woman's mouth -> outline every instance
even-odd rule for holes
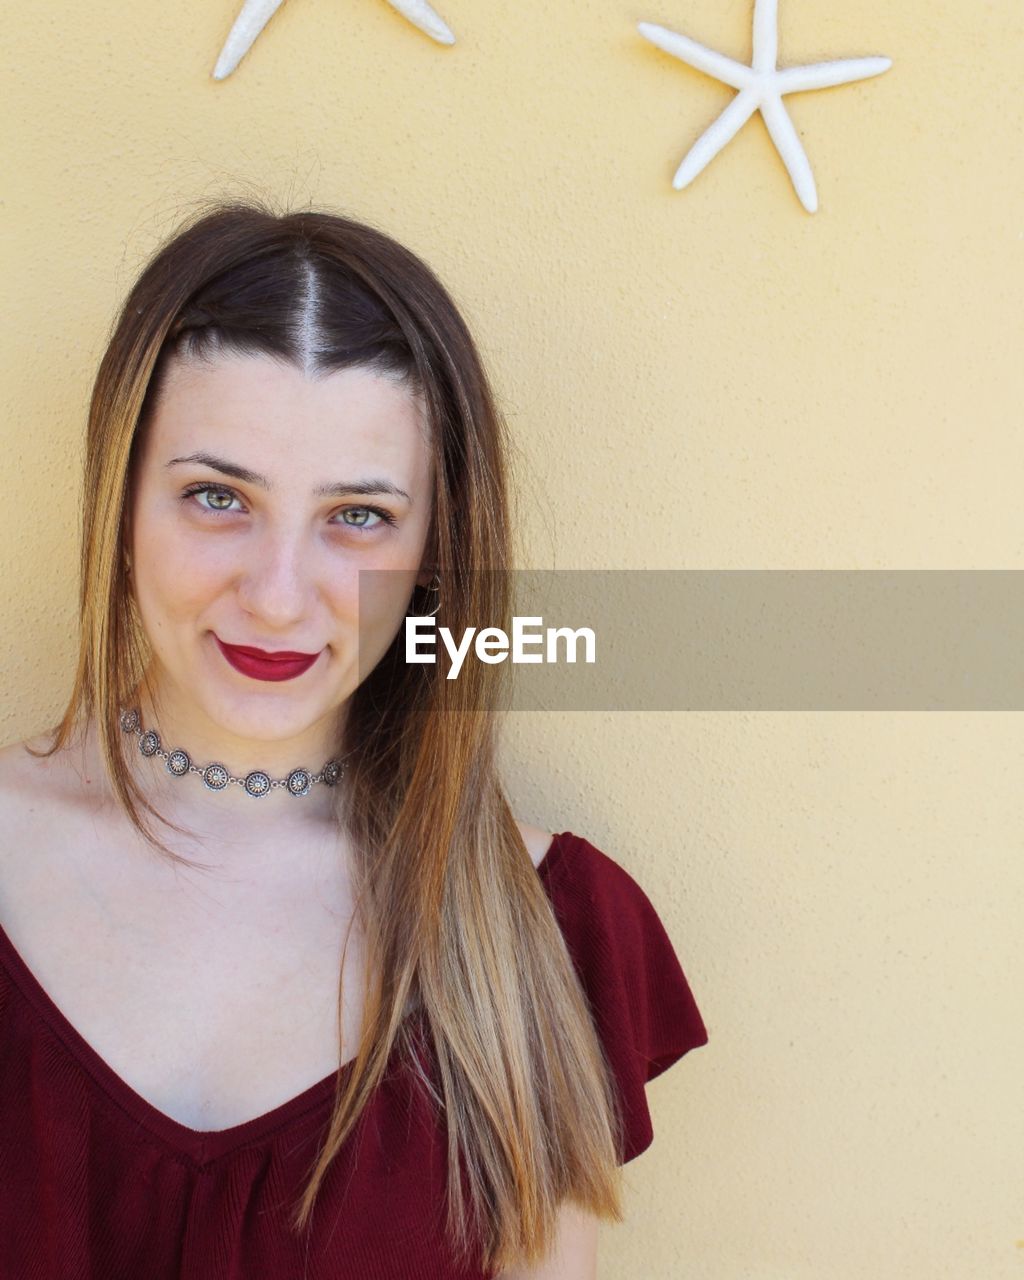
[[[231,666],[242,674],[252,678],[267,681],[283,681],[295,678],[310,668],[319,657],[319,653],[309,654],[286,651],[267,652],[247,646],[229,645],[214,636],[222,653]]]

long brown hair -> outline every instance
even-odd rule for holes
[[[498,667],[467,663],[457,681],[446,680],[442,664],[406,665],[399,636],[353,694],[344,733],[348,762],[345,806],[336,810],[354,848],[353,878],[367,951],[364,1023],[357,1055],[336,1090],[330,1126],[290,1220],[293,1231],[308,1228],[322,1178],[378,1085],[395,1047],[416,1065],[409,1012],[425,1014],[441,1092],[418,1065],[415,1074],[446,1118],[448,1143],[448,1230],[463,1263],[475,1253],[490,1270],[538,1264],[553,1247],[557,1209],[567,1199],[600,1216],[622,1221],[619,1163],[623,1137],[617,1091],[549,898],[530,860],[497,773],[497,731],[507,692]],[[327,211],[275,212],[260,200],[221,201],[188,217],[150,258],[125,299],[97,373],[88,416],[80,582],[81,640],[73,692],[45,755],[61,749],[92,719],[117,800],[137,830],[162,854],[195,867],[156,838],[142,811],[163,820],[134,783],[119,717],[138,687],[148,657],[123,560],[133,461],[171,354],[263,353],[315,374],[358,365],[405,378],[425,399],[435,463],[434,519],[428,551],[441,579],[443,623],[459,636],[468,625],[511,628],[508,439],[476,347],[451,297],[430,268],[410,251],[373,226]]]

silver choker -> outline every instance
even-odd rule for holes
[[[139,739],[139,750],[144,757],[159,756],[165,760],[167,771],[178,778],[190,772],[199,775],[208,789],[220,792],[232,783],[242,787],[248,795],[258,798],[268,794],[272,788],[284,788],[293,796],[306,796],[313,785],[320,782],[329,787],[335,786],[343,774],[345,766],[342,760],[334,759],[326,761],[318,775],[303,768],[293,769],[284,779],[273,779],[263,770],[253,770],[243,777],[232,776],[225,766],[215,762],[201,768],[193,764],[187,752],[179,748],[169,752],[163,749],[159,734],[154,730],[142,730],[140,709],[136,708],[121,713],[120,724],[123,732],[136,734]]]

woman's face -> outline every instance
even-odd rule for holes
[[[414,587],[429,582],[431,570],[423,566],[433,498],[433,466],[422,403],[407,387],[366,368],[350,368],[311,382],[296,368],[262,356],[225,354],[207,364],[173,359],[138,461],[131,494],[129,536],[134,596],[154,656],[149,676],[162,696],[169,694],[178,715],[240,739],[285,740],[334,725],[336,712],[381,658],[402,624]],[[253,666],[222,645],[316,656],[306,670],[279,663]],[[359,570],[393,570],[364,583],[360,618]]]

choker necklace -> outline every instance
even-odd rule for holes
[[[314,784],[320,782],[333,788],[344,773],[344,760],[332,759],[325,762],[319,774],[314,774],[303,768],[295,768],[283,779],[273,779],[263,770],[253,770],[242,778],[231,775],[225,766],[215,762],[201,768],[193,764],[187,752],[180,748],[170,752],[162,748],[159,734],[154,730],[143,730],[138,707],[121,713],[120,724],[123,732],[137,734],[139,750],[144,757],[159,756],[165,760],[167,771],[178,778],[188,773],[198,774],[208,789],[221,792],[230,783],[240,785],[251,797],[258,798],[269,793],[272,788],[285,788],[293,796],[306,796]]]

